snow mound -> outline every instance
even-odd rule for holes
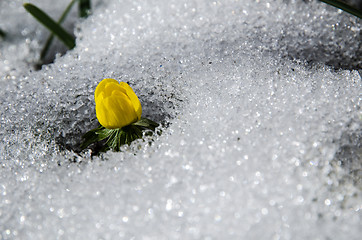
[[[71,13],[69,25],[76,21],[77,47],[38,71],[31,70],[47,34],[46,30],[24,12],[20,1],[0,2],[0,28],[10,35],[0,42],[0,123],[0,239],[332,239],[360,239],[362,170],[361,133],[361,77],[356,69],[361,68],[361,20],[319,2],[285,1],[175,1],[98,1],[94,3],[94,13],[86,20],[76,20],[76,12]],[[158,130],[161,134],[148,137],[123,147],[120,153],[109,152],[91,158],[91,150],[79,151],[81,135],[96,126],[93,95],[95,87],[104,78],[112,78],[129,83],[141,100],[144,116],[162,123]],[[31,2],[58,16],[67,4],[62,1],[55,3],[40,0]]]

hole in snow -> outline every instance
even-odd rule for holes
[[[339,176],[339,181],[342,183],[352,181],[353,185],[362,190],[362,129],[359,123],[353,122],[348,124],[349,130],[344,132],[339,140],[341,145],[334,158],[333,164],[341,167],[345,171]]]

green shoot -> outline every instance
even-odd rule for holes
[[[4,38],[6,35],[6,33],[2,30],[0,28],[0,37]]]
[[[79,0],[79,16],[83,18],[89,17],[87,16],[90,14],[91,6],[91,1],[89,0]]]
[[[27,11],[41,23],[46,27],[56,36],[70,49],[74,48],[75,46],[75,38],[72,36],[67,32],[57,23],[45,13],[41,10],[32,4],[26,2],[23,6]]]
[[[41,53],[40,57],[41,61],[45,58],[46,55],[53,40],[55,34],[51,33],[46,42]],[[63,22],[70,11],[75,2],[79,0],[72,0],[67,7],[59,19],[58,22],[59,26]]]
[[[337,0],[319,0],[325,3],[333,6],[351,14],[361,19],[362,19],[362,11],[355,8],[349,5]]]

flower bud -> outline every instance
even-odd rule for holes
[[[108,78],[101,81],[98,85],[95,91],[96,114],[99,122],[102,126],[108,129],[112,129],[121,128],[137,121],[140,120],[142,113],[142,109],[141,104],[138,98],[132,89],[127,83],[123,82],[119,83],[114,79],[110,79]]]

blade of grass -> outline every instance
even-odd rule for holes
[[[56,36],[70,49],[74,48],[75,46],[75,39],[58,24],[45,13],[41,10],[35,6],[29,3],[26,3],[23,5],[26,10],[40,22],[46,27]]]
[[[362,19],[362,11],[359,10],[349,5],[344,3],[337,0],[318,0],[320,1],[338,8],[353,15]]]
[[[3,37],[3,39],[6,35],[6,33],[2,30],[0,28],[0,37]]]
[[[79,16],[83,18],[89,17],[87,16],[89,15],[91,8],[91,4],[90,0],[79,0]]]
[[[55,34],[51,33],[48,38],[44,46],[40,56],[41,62],[45,57],[53,40]],[[79,0],[72,0],[68,5],[67,7],[59,19],[57,23],[60,25],[63,22],[70,11],[75,2]]]

